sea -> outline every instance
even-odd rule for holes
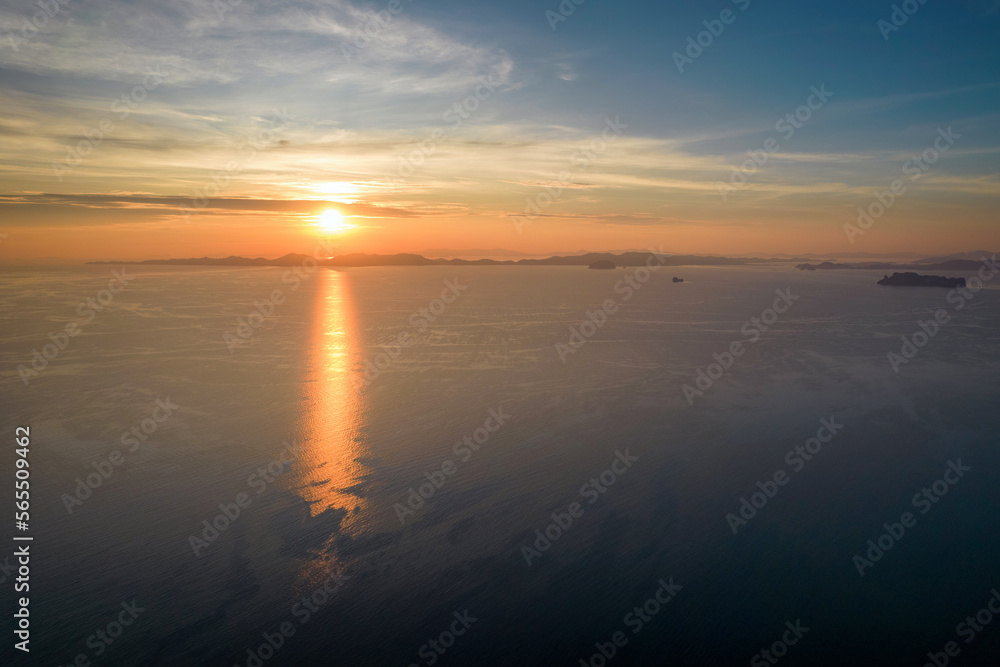
[[[19,664],[74,665],[364,666],[845,665],[1000,665],[1000,583],[1000,277],[959,290],[877,286],[883,272],[856,270],[802,272],[789,265],[673,267],[655,264],[608,270],[550,266],[298,267],[67,266],[0,270],[0,398],[4,436],[0,490],[8,545],[0,554],[5,647]],[[22,531],[11,518],[18,458],[30,463],[30,523]],[[14,648],[15,598],[30,597],[30,657]],[[15,549],[30,544],[29,592],[16,592]]]

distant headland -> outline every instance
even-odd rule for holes
[[[878,285],[889,286],[916,287],[928,287],[963,288],[968,284],[965,278],[949,278],[940,276],[926,275],[922,275],[911,272],[900,273],[896,271],[891,277],[886,275],[882,280],[878,281]]]
[[[615,262],[608,260],[599,260],[599,261],[592,263],[588,266],[589,269],[604,270],[612,270],[616,268]]]

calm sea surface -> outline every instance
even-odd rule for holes
[[[921,665],[952,640],[962,649],[954,665],[995,665],[1000,655],[1000,614],[967,644],[955,626],[984,608],[1000,582],[1000,290],[991,284],[959,309],[947,290],[878,288],[879,272],[803,272],[787,267],[661,269],[635,290],[620,282],[636,271],[552,267],[422,267],[319,270],[297,276],[282,268],[127,267],[128,285],[108,302],[112,266],[0,272],[0,383],[5,441],[0,501],[13,505],[14,427],[31,425],[32,664],[69,665],[81,652],[95,665],[601,665],[618,632],[613,665],[746,665],[788,635],[786,623],[809,628],[781,660],[782,665]],[[886,358],[940,308],[952,318],[896,373]],[[916,522],[859,575],[858,557],[907,511]],[[609,299],[617,309],[578,347],[557,348]],[[838,425],[815,453],[795,454],[821,428],[821,419]],[[720,375],[713,354],[731,367],[694,396],[699,368]],[[142,611],[112,640],[121,611],[134,600]],[[766,312],[789,287],[792,305],[774,321]],[[744,343],[742,357],[725,356],[734,340]],[[3,634],[10,642],[10,607],[5,602]],[[764,315],[766,332],[744,324]],[[70,322],[82,333],[60,337]]]

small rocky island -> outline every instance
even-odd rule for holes
[[[877,283],[880,285],[894,286],[931,287],[938,287],[953,288],[966,287],[966,278],[948,278],[940,276],[927,275],[926,276],[911,272],[902,273],[896,272],[891,277],[887,275]]]
[[[675,277],[672,280],[673,283],[683,283],[684,281],[684,279],[683,278]]]
[[[612,261],[608,260],[600,260],[593,263],[588,266],[589,269],[612,270],[616,268],[616,264]]]

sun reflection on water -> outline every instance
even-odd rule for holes
[[[358,351],[356,323],[347,277],[343,272],[322,269],[317,276],[319,283],[316,305],[316,319],[310,342],[307,367],[302,454],[296,470],[296,492],[309,503],[313,517],[330,508],[340,508],[348,513],[341,526],[342,532],[353,533],[365,522],[367,504],[362,487],[367,467],[363,462],[369,453],[362,440],[362,429],[364,410],[362,396],[352,376],[352,370]]]

